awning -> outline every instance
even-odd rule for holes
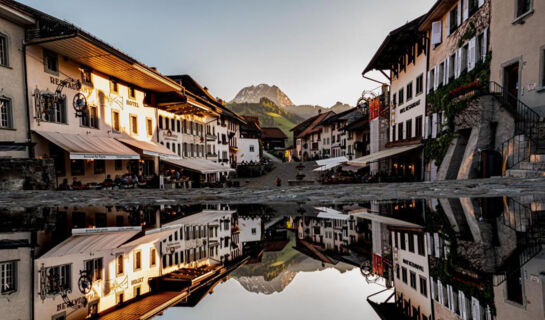
[[[390,217],[383,216],[379,214],[376,214],[368,212],[368,209],[360,209],[349,212],[349,214],[355,217],[369,220],[378,222],[390,226],[398,227],[417,228],[423,228],[420,225]]]
[[[115,138],[119,141],[123,143],[141,150],[142,154],[146,155],[155,156],[162,158],[175,159],[179,159],[179,156],[175,153],[162,145],[152,142],[142,141],[129,138]]]
[[[223,172],[230,172],[235,170],[231,168],[220,165],[222,164],[215,163],[209,160],[201,159],[161,159],[165,162],[172,165],[194,171],[204,174]]]
[[[41,131],[33,131],[37,134],[58,146],[69,153],[70,159],[100,159],[109,160],[132,159],[139,159],[140,157],[137,153],[111,137],[103,136],[83,135]]]
[[[329,163],[331,164],[327,164],[314,169],[313,171],[317,171],[320,172],[329,170],[334,168],[342,164],[340,163]]]
[[[348,161],[348,159],[344,156],[339,157],[331,158],[319,160],[316,161],[317,165],[322,166],[329,164],[340,164],[340,163]]]
[[[360,166],[356,166],[346,165],[348,166],[344,166],[340,169],[343,171],[348,172],[356,172],[361,169],[363,168]]]
[[[356,159],[351,161],[348,161],[347,164],[352,166],[367,167],[370,163],[378,161],[382,159],[390,157],[396,155],[418,148],[422,146],[422,144],[414,144],[416,145],[411,145],[391,148],[384,150],[362,157]]]

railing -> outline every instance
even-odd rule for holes
[[[513,137],[503,142],[500,150],[504,160],[503,167],[504,171],[508,169],[513,168],[521,162],[529,160],[531,155],[536,152],[537,141],[541,140],[539,129],[540,115],[527,105],[522,102],[514,95],[507,91],[496,82],[491,81],[489,89],[491,95],[495,97],[501,104],[506,109],[513,115],[515,123],[515,131]]]

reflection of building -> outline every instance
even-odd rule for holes
[[[432,309],[431,302],[429,298],[429,287],[428,283],[429,275],[429,270],[427,254],[428,252],[424,239],[424,233],[422,229],[413,229],[392,227],[393,266],[395,271],[395,288],[396,304],[403,312],[407,316],[417,319],[431,319],[432,315]]]
[[[2,319],[31,319],[33,293],[31,291],[32,287],[31,282],[33,250],[31,246],[31,236],[30,232],[15,232],[13,233],[2,233],[0,241],[0,310],[2,310]]]

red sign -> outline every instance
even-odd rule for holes
[[[379,117],[382,106],[381,102],[380,97],[377,97],[370,101],[369,106],[369,121],[373,120],[378,117]]]
[[[373,253],[372,257],[373,267],[373,273],[377,275],[381,276],[383,275],[383,271],[382,258],[381,256]]]

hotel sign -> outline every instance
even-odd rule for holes
[[[401,109],[400,108],[400,113],[403,113],[419,105],[420,105],[420,100],[417,100],[417,101]]]
[[[139,107],[139,103],[136,101],[130,100],[126,100],[126,103],[128,106]]]
[[[424,268],[421,266],[417,264],[407,260],[408,259],[402,259],[403,263],[416,269],[422,271],[424,271]]]

